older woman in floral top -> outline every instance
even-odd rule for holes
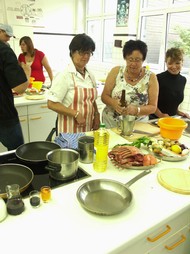
[[[148,114],[154,113],[157,107],[158,91],[158,82],[155,74],[143,66],[143,63],[146,58],[147,52],[147,45],[143,41],[137,40],[130,40],[125,43],[123,50],[123,57],[126,61],[126,66],[117,66],[112,69],[108,75],[106,80],[104,89],[102,95],[102,100],[106,105],[103,111],[102,117],[102,121],[105,123],[107,128],[116,127],[117,125],[117,115],[135,115],[138,121],[148,121]],[[127,103],[127,107],[121,107],[120,102],[121,95],[123,88],[125,91],[125,98]]]

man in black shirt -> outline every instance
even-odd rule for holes
[[[19,120],[17,111],[14,105],[14,100],[12,92],[12,88],[16,93],[23,93],[29,85],[28,80],[30,76],[30,68],[26,66],[24,70],[18,63],[17,58],[15,54],[11,48],[6,44],[6,41],[2,41],[0,35],[0,142],[9,150],[15,149],[20,145],[24,143],[22,131],[21,126]],[[10,38],[10,33],[5,35]],[[0,24],[0,29],[2,32],[1,28],[2,26]],[[5,24],[4,29],[7,28]]]

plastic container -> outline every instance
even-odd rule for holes
[[[98,172],[102,172],[106,171],[107,167],[108,159],[108,154],[109,140],[109,136],[110,136],[108,131],[105,127],[105,125],[103,122],[101,125],[100,123],[100,127],[94,134],[94,147],[96,152],[95,159],[93,165],[94,170]]]
[[[43,83],[42,81],[33,81],[32,83],[32,87],[37,89],[39,92],[41,90]]]
[[[173,140],[177,140],[181,137],[183,132],[187,127],[188,125],[184,120],[170,117],[166,117],[164,118],[160,118],[158,121],[158,125],[160,128],[160,134],[163,138],[167,138]]]

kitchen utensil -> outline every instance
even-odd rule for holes
[[[7,204],[6,202],[7,207],[7,210],[8,214],[13,215],[18,215],[22,213],[25,209],[25,207],[24,203],[20,194],[19,187],[19,185],[17,184],[6,185],[7,199]]]
[[[30,201],[30,203],[32,207],[36,208],[40,206],[40,192],[37,190],[33,190],[31,191],[30,191],[29,195]]]
[[[121,212],[125,209],[131,204],[133,196],[132,193],[128,187],[141,178],[151,172],[150,170],[145,170],[125,184],[113,180],[103,179],[98,179],[87,182],[80,186],[76,194],[78,200],[82,207],[88,211],[96,214],[105,215],[112,215],[117,214]]]
[[[41,100],[46,98],[44,97],[46,96],[42,95],[38,94],[40,95],[29,95],[25,96],[25,99],[30,100]]]
[[[78,167],[79,154],[76,150],[70,149],[57,149],[47,153],[46,157],[48,161],[48,166],[44,167],[49,171],[51,177],[56,180],[67,180],[71,178],[75,177],[76,173],[77,173]]]
[[[41,197],[44,203],[48,203],[50,201],[51,197],[51,190],[50,186],[42,186],[40,190]]]
[[[6,190],[6,186],[9,185],[16,183],[20,186],[20,187],[19,191],[22,192],[29,186],[32,181],[34,177],[34,175],[32,171],[29,167],[23,166],[25,165],[6,163],[8,164],[1,164],[0,167],[0,197],[5,198],[7,198]]]
[[[57,149],[61,147],[57,144],[49,141],[33,141],[35,142],[30,142],[22,145],[17,148],[15,153],[18,158],[23,161],[33,163],[37,163],[47,161],[46,154],[51,151]]]
[[[151,152],[155,155],[154,156],[161,160],[165,161],[176,162],[185,160],[189,157],[189,153],[185,155],[173,154],[173,156],[171,155],[164,155],[162,156],[157,153]]]
[[[169,190],[177,193],[184,194],[190,194],[190,171],[178,168],[171,168],[167,169],[164,169],[159,171],[157,175],[158,182],[164,187]]]
[[[160,126],[160,133],[163,138],[167,138],[173,140],[178,140],[181,136],[183,132],[187,127],[188,125],[184,120],[170,117],[164,117],[166,118],[162,118],[158,119],[158,126]]]
[[[5,202],[1,197],[0,200],[0,222],[4,220],[7,216],[7,210]]]
[[[94,137],[88,136],[83,136],[78,139],[78,151],[80,156],[79,159],[80,162],[88,164],[88,163],[92,163],[93,162],[94,154]]]
[[[151,133],[147,131],[138,130],[134,129],[133,132],[134,133],[143,134],[149,136],[154,136],[158,134]]]
[[[121,130],[121,135],[124,136],[129,136],[133,134],[133,131],[135,123],[136,117],[131,115],[121,115],[120,117],[119,115],[118,125],[118,129]]]
[[[39,92],[42,87],[43,83],[42,81],[32,81],[31,83],[33,88],[36,88]]]

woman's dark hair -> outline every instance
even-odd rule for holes
[[[91,37],[90,37],[84,33],[83,34],[79,34],[74,37],[71,42],[69,46],[70,54],[71,57],[73,53],[77,50],[80,51],[78,50],[85,51],[90,51],[94,52],[95,50],[95,44]]]
[[[126,42],[123,48],[123,57],[125,60],[126,56],[127,56],[131,55],[134,50],[136,50],[140,51],[143,56],[143,62],[146,58],[146,56],[148,51],[147,44],[140,40],[130,40]]]
[[[21,38],[19,42],[19,44],[20,46],[23,41],[27,46],[27,50],[29,54],[30,53],[31,56],[34,56],[35,52],[35,49],[32,41],[30,37],[26,36],[25,36]],[[26,52],[22,53],[25,55],[26,55]]]

